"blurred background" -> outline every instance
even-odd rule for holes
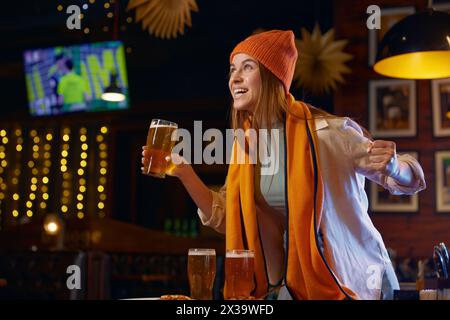
[[[450,123],[447,113],[450,109],[450,79],[428,80],[401,80],[384,77],[372,71],[377,47],[384,33],[402,18],[427,8],[427,1],[381,0],[376,3],[382,10],[382,30],[368,30],[366,23],[370,1],[330,0],[310,1],[268,0],[226,1],[184,0],[174,1],[93,0],[4,2],[0,14],[1,49],[0,68],[0,298],[73,299],[112,299],[157,296],[167,293],[188,293],[186,273],[187,250],[191,247],[216,247],[219,264],[214,296],[220,297],[224,237],[200,225],[195,204],[176,178],[155,179],[141,174],[141,153],[152,118],[169,119],[193,133],[194,120],[201,120],[203,129],[216,128],[222,131],[229,127],[231,102],[228,90],[229,53],[238,42],[255,32],[272,29],[291,29],[295,33],[302,63],[298,64],[291,92],[296,97],[334,114],[353,118],[378,138],[396,141],[398,152],[407,152],[417,157],[424,170],[428,188],[416,196],[394,196],[367,182],[371,216],[388,246],[400,280],[414,283],[417,275],[417,262],[423,259],[428,273],[433,274],[433,246],[439,242],[450,243]],[[227,165],[194,165],[194,169],[208,186],[217,190],[224,183]],[[82,268],[81,290],[69,290],[66,285],[67,267],[74,264]],[[124,96],[123,101],[106,101],[101,97],[113,83]],[[450,1],[433,1],[436,8],[450,13]],[[67,84],[69,78],[79,84],[74,88]],[[157,13],[168,11],[165,19]],[[80,94],[73,94],[78,87]]]

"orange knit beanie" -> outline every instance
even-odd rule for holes
[[[235,54],[240,53],[248,54],[257,60],[269,70],[283,83],[287,95],[291,84],[298,54],[295,44],[295,37],[293,31],[272,30],[253,35],[240,42],[234,49],[230,55],[230,64]]]

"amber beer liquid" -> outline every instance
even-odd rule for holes
[[[225,264],[225,277],[227,292],[225,299],[244,299],[250,297],[252,291],[254,287],[254,252],[251,250],[227,250]]]
[[[212,292],[216,271],[216,254],[214,249],[189,249],[188,258],[188,276],[190,287],[190,294],[191,298],[201,300],[212,300]]]
[[[158,119],[152,119],[147,137],[147,141],[146,145],[149,153],[149,163],[144,165],[144,173],[153,177],[164,178],[169,166],[165,158],[170,155],[176,141],[172,139],[172,133],[178,128],[177,124],[169,121]]]

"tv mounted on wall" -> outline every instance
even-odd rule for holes
[[[30,114],[36,116],[55,115],[76,112],[106,111],[129,108],[129,98],[127,74],[123,44],[119,41],[102,42],[68,46],[61,46],[49,48],[28,50],[24,52],[25,74]],[[112,87],[114,92],[122,93],[122,98],[115,101],[105,101],[105,91]]]

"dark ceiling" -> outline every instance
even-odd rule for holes
[[[224,101],[228,99],[227,86],[228,56],[234,45],[257,29],[291,29],[300,37],[300,27],[305,27],[311,30],[315,22],[319,22],[322,30],[328,30],[332,25],[332,0],[311,1],[289,0],[196,0],[200,11],[192,14],[192,28],[185,29],[185,35],[173,40],[162,40],[146,33],[137,23],[127,23],[126,18],[135,14],[125,10],[128,1],[121,0],[118,23],[119,29],[117,36],[132,51],[126,55],[132,105],[168,100],[175,101],[200,100]],[[35,1],[10,1],[2,3],[0,14],[0,31],[2,38],[0,61],[0,88],[3,97],[0,110],[2,116],[26,115],[28,110],[23,69],[22,54],[27,49],[109,40],[114,39],[114,18],[107,18],[106,13],[114,11],[114,0],[109,9],[104,9],[105,0],[96,0],[92,5],[88,0],[54,1],[33,0]],[[89,3],[88,9],[82,11],[86,17],[82,20],[82,29],[88,27],[90,31],[88,35],[80,31],[67,29],[65,8],[71,4],[83,5]],[[63,5],[64,11],[57,11],[57,5]],[[330,99],[325,99],[325,104],[329,104]],[[330,105],[324,105],[325,109],[330,109]],[[294,88],[294,94],[301,95]]]

